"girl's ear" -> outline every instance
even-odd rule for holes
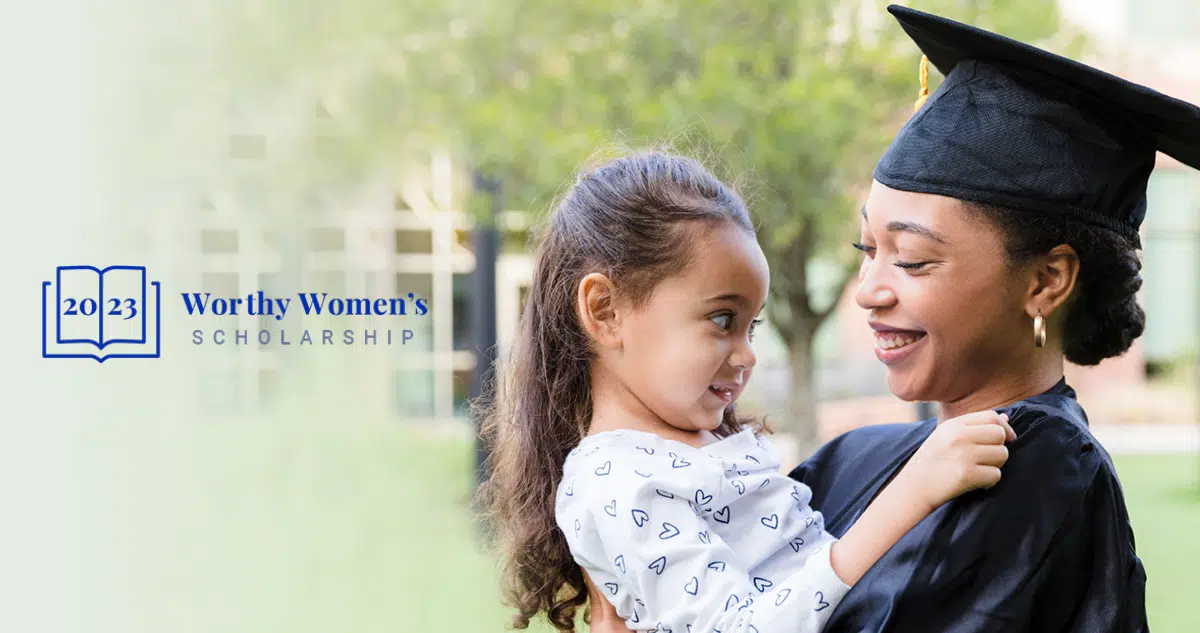
[[[584,330],[594,342],[604,347],[618,348],[622,345],[619,333],[621,317],[617,309],[615,287],[611,280],[606,275],[599,273],[590,273],[581,280],[577,288],[577,311]]]

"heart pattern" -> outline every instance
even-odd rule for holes
[[[707,544],[711,544],[711,540],[708,531],[703,531],[699,533],[699,539],[701,543]]]
[[[576,535],[577,536],[578,536],[581,530],[581,524],[580,522],[577,518],[574,522],[574,527]]]
[[[565,495],[568,496],[573,496],[573,482],[566,488]]]
[[[656,489],[656,492],[658,495],[668,499],[673,499],[676,497],[672,493],[664,491],[660,489]]]
[[[738,491],[739,495],[743,494],[745,491],[745,486],[742,482],[738,480],[734,480],[732,483],[735,488]]]
[[[794,500],[798,503],[803,503],[802,498],[802,494],[798,486],[793,486],[793,489],[791,495]]]
[[[616,595],[619,589],[618,583],[609,582],[605,582],[605,586],[609,591],[611,595]]]
[[[733,594],[734,595],[730,595],[725,604],[724,610],[727,611],[739,602],[739,599],[737,595]]]
[[[699,582],[697,577],[693,576],[689,582],[685,586],[685,592],[693,596],[697,595],[699,587]]]
[[[642,451],[649,455],[654,455],[654,450],[653,448],[649,448],[643,447],[638,446],[637,449]]]
[[[814,610],[818,612],[829,606],[829,603],[824,600],[823,592],[817,591],[814,596],[816,600],[818,606]]]
[[[779,520],[778,515],[774,513],[768,517],[763,517],[759,520],[763,525],[772,529],[777,529]]]
[[[725,506],[720,510],[713,514],[716,521],[727,524],[730,522],[730,515],[731,515],[729,507]]]
[[[653,476],[653,474],[651,473],[644,473],[638,470],[634,470],[634,473],[644,478],[649,478]]]
[[[805,527],[807,528],[812,526],[814,522],[814,518],[810,516],[806,518],[805,523]]]
[[[804,538],[797,537],[792,539],[789,543],[793,550],[798,553],[805,544]]]
[[[659,622],[654,630],[655,632],[660,633],[673,633],[672,629],[668,628],[666,625],[661,622]]]
[[[777,606],[779,606],[790,596],[791,590],[790,588],[786,588],[781,590],[778,594],[775,604]]]
[[[672,467],[675,468],[683,468],[691,465],[691,462],[685,461],[687,460],[672,452],[668,455],[673,458]]]
[[[698,489],[695,494],[695,500],[697,505],[705,505],[711,502],[713,498],[711,495],[707,495],[702,489]]]
[[[671,523],[664,522],[662,531],[659,535],[659,539],[666,540],[675,537],[680,533],[679,529]]]
[[[714,571],[721,572],[725,571],[726,567],[725,562],[721,561],[715,561],[708,564],[707,567],[714,570]]]
[[[772,586],[773,586],[773,582],[768,579],[756,576],[753,580],[753,583],[755,587],[760,593],[765,591]]]
[[[618,555],[614,560],[614,564],[622,573],[626,572],[624,559],[623,555]]]
[[[661,556],[651,563],[648,568],[655,571],[656,575],[660,575],[664,572],[666,567],[667,561],[665,556]]]
[[[604,509],[607,514],[613,517],[616,517],[616,501],[612,500],[610,504],[605,506]]]
[[[596,468],[594,472],[598,476],[606,476],[610,474],[612,465],[611,461],[607,461],[601,466]]]
[[[747,454],[745,457],[746,457],[746,459],[750,460],[756,463],[757,464],[761,464],[761,462],[756,458],[752,455]]]
[[[758,489],[761,489],[765,487],[770,483],[770,479],[766,479],[759,485]]]
[[[649,518],[648,513],[643,510],[639,509],[633,509],[631,512],[632,517],[638,528],[643,527]]]

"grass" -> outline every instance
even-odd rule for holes
[[[1115,459],[1135,533],[1138,555],[1143,560],[1147,573],[1147,604],[1150,629],[1156,633],[1182,633],[1200,631],[1200,611],[1195,610],[1195,601],[1200,592],[1200,583],[1196,579],[1200,561],[1200,455],[1173,455],[1169,456],[1119,456]]]
[[[138,518],[102,532],[107,540],[90,545],[110,553],[103,581],[112,590],[103,603],[101,620],[112,621],[115,630],[283,633],[418,631],[481,633],[504,631],[508,613],[499,603],[495,564],[477,545],[467,504],[472,482],[473,446],[464,438],[430,437],[395,428],[323,431],[267,426],[257,429],[210,429],[168,444],[176,449],[156,452],[114,466],[125,492],[104,508],[109,516]],[[1118,463],[1143,558],[1148,568],[1150,623],[1155,633],[1189,633],[1200,629],[1200,613],[1193,607],[1196,594],[1195,571],[1200,565],[1200,457],[1123,457]]]

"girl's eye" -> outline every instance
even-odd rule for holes
[[[727,314],[717,314],[709,318],[723,330],[727,330],[731,328],[733,324],[734,315],[726,313]]]
[[[907,270],[919,270],[928,264],[928,262],[916,262],[912,263],[906,262],[895,262],[894,265],[900,268]]]
[[[863,253],[868,257],[872,257],[875,251],[875,247],[870,246],[857,242],[852,243],[853,247]]]
[[[764,321],[761,319],[755,319],[751,321],[749,330],[749,334],[752,339],[756,328]]]

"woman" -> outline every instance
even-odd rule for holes
[[[1082,633],[1146,631],[1145,573],[1136,553],[1122,492],[1110,458],[1089,433],[1086,416],[1063,378],[1064,360],[1088,366],[1125,352],[1142,332],[1145,319],[1135,297],[1141,283],[1138,232],[1146,207],[1146,185],[1158,150],[1200,168],[1200,108],[1001,36],[895,5],[888,8],[946,79],[901,131],[876,168],[857,247],[865,253],[856,298],[877,334],[877,355],[887,366],[889,387],[899,398],[940,402],[940,419],[991,407],[1007,414],[1018,435],[999,485],[946,504],[905,536],[861,579],[831,616],[826,631],[884,632],[1075,631]],[[839,537],[930,433],[939,420],[862,428],[835,439],[789,474],[813,488],[812,505],[823,512],[828,530]],[[594,631],[625,631],[601,595],[592,594]]]

